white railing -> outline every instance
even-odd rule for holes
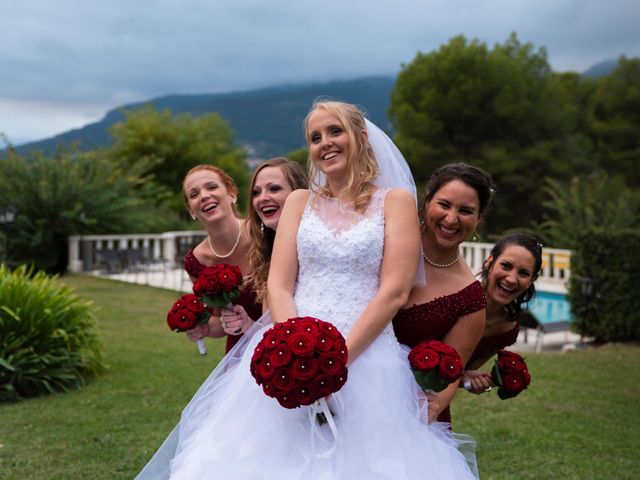
[[[207,234],[202,231],[176,231],[156,234],[121,234],[99,235],[73,236],[69,238],[68,243],[69,258],[68,263],[68,270],[74,272],[93,271],[100,267],[100,253],[113,252],[124,254],[129,250],[135,250],[141,254],[144,261],[151,263],[161,263],[172,268],[180,266],[184,255],[189,248],[200,241]]]
[[[159,263],[168,268],[181,268],[184,255],[190,247],[196,244],[206,235],[204,231],[175,231],[156,234],[134,234],[71,236],[68,241],[69,255],[68,270],[72,272],[95,271],[100,267],[100,252],[113,251],[124,254],[128,250],[136,250],[142,253],[145,260],[151,263]],[[542,270],[538,280],[541,289],[566,293],[566,285],[570,277],[571,250],[544,248]],[[462,243],[463,257],[474,273],[479,273],[493,246],[491,243],[466,242]]]
[[[542,259],[543,259],[542,266],[538,281],[543,290],[549,290],[561,292],[566,292],[566,285],[570,277],[570,263],[572,252],[565,249],[543,248]],[[489,255],[494,244],[489,243],[471,242],[462,243],[463,257],[474,273],[479,273],[485,260]]]

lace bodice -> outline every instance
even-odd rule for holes
[[[362,214],[349,209],[335,199],[311,194],[301,220],[297,236],[297,249],[299,266],[295,297],[298,315],[314,316],[333,323],[346,336],[357,319],[379,288],[379,279],[384,243],[384,200],[388,189],[381,189],[373,194],[367,210]],[[390,324],[384,333],[392,333]]]

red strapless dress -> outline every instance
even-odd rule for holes
[[[424,304],[417,304],[405,309],[400,309],[393,320],[394,332],[399,342],[412,348],[422,341],[429,340],[442,340],[459,318],[480,310],[486,307],[486,301],[482,285],[479,281],[475,281],[456,293],[436,298]],[[451,422],[450,410],[448,406],[437,419],[442,422]]]
[[[240,291],[240,295],[232,303],[235,305],[241,305],[252,319],[257,320],[262,314],[262,304],[257,302],[254,290],[249,286],[245,285]],[[203,264],[193,255],[193,248],[184,256],[184,270],[192,277],[197,277],[200,271],[207,266]],[[226,353],[238,342],[242,335],[227,335],[226,340]]]

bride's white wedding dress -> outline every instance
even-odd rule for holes
[[[474,478],[476,469],[472,440],[454,435],[442,424],[425,424],[426,410],[419,400],[418,389],[408,364],[406,351],[399,346],[390,323],[372,345],[350,366],[347,383],[330,401],[337,432],[335,436],[327,424],[318,426],[309,406],[288,410],[264,394],[248,371],[253,350],[270,324],[257,327],[254,335],[235,347],[201,388],[183,414],[181,423],[138,478],[275,480],[316,479],[328,480],[381,479],[457,479]],[[313,316],[333,323],[346,338],[354,323],[377,291],[384,244],[384,200],[388,190],[382,189],[374,193],[366,213],[359,214],[346,208],[334,199],[311,195],[302,218],[297,236],[299,270],[295,295],[298,316]]]

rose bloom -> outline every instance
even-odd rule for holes
[[[293,354],[297,356],[309,356],[313,355],[315,349],[316,341],[313,335],[308,333],[304,333],[296,332],[287,338],[287,343]]]
[[[346,364],[348,360],[348,353],[346,345],[344,341],[340,341],[335,343],[331,351],[337,354],[338,354],[339,358],[342,363],[346,365]]]
[[[317,337],[316,348],[318,352],[327,352],[333,349],[336,342],[336,339],[330,336],[326,333],[320,330]]]
[[[183,300],[184,300],[187,308],[196,314],[204,313],[206,307],[204,303],[198,299],[197,295],[192,294],[188,294],[183,296]]]
[[[257,364],[256,368],[257,374],[260,378],[262,382],[272,377],[275,371],[275,367],[273,365],[270,360],[267,359]]]
[[[440,358],[438,354],[430,348],[426,348],[426,345],[420,344],[412,349],[409,354],[410,365],[415,369],[421,371],[431,370],[439,364]]]
[[[464,366],[460,357],[456,352],[455,354],[451,354],[442,356],[439,368],[439,375],[441,378],[449,383],[451,383],[456,380],[461,376],[464,369]]]
[[[317,336],[319,331],[318,324],[318,320],[312,317],[303,317],[295,321],[295,327],[296,331],[305,333],[310,334],[315,337]]]
[[[311,379],[315,377],[318,373],[318,361],[315,359],[310,357],[302,358],[298,358],[293,361],[290,368],[291,376],[297,381],[306,381]]]
[[[280,393],[275,396],[276,400],[285,408],[291,409],[295,408],[299,406],[299,404],[296,399],[294,393],[289,390],[288,392]]]
[[[503,382],[503,388],[511,393],[518,393],[522,391],[525,387],[524,382],[521,376],[517,375],[506,375],[502,378]]]
[[[289,374],[288,370],[284,368],[279,368],[274,374],[271,378],[271,383],[275,389],[281,392],[289,392],[295,385],[293,377]]]
[[[322,397],[314,386],[312,382],[308,384],[296,387],[293,391],[293,395],[295,399],[299,405],[310,405],[318,399]]]
[[[167,317],[167,322],[169,326],[172,330],[187,330],[194,327],[197,323],[197,319],[195,314],[186,308],[184,308],[175,313],[170,311]]]
[[[271,361],[276,368],[288,365],[291,361],[292,355],[287,345],[280,345],[270,352],[267,358]]]
[[[436,352],[444,354],[449,354],[457,352],[454,348],[449,345],[442,342],[435,340],[431,340],[433,341],[429,341],[427,345]]]
[[[329,395],[334,392],[334,385],[335,383],[332,376],[326,375],[320,375],[315,378],[312,383],[314,387],[318,392],[320,397],[324,397]]]
[[[334,352],[330,352],[323,354],[319,361],[320,367],[320,371],[329,375],[336,375],[341,372],[344,368],[344,363],[338,354]]]

